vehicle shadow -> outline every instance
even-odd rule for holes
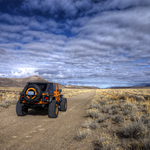
[[[45,116],[43,115],[48,115],[48,109],[41,109],[37,110],[33,109],[32,109],[28,110],[27,116],[28,115],[34,115],[32,116],[40,115]]]

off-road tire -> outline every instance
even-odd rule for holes
[[[19,100],[16,105],[16,112],[18,116],[23,116],[27,115],[28,109],[27,107],[23,106],[22,105]]]
[[[29,101],[30,99],[27,97],[26,92],[30,87],[31,89],[31,87],[35,89],[37,93],[37,96],[33,99],[31,100],[36,101],[39,100],[41,96],[42,92],[41,87],[35,84],[30,84],[27,88],[24,94],[24,97],[26,101]]]
[[[67,109],[67,99],[66,98],[62,98],[62,100],[60,104],[60,111],[66,111]]]
[[[57,118],[58,116],[59,111],[58,106],[58,102],[56,100],[52,100],[52,101],[53,102],[49,103],[48,110],[48,117],[51,118]]]

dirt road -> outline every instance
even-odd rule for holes
[[[45,149],[54,150],[66,149],[70,150],[81,149],[91,149],[90,145],[86,144],[86,141],[80,142],[79,142],[73,139],[77,131],[86,118],[83,116],[86,116],[86,107],[92,99],[94,97],[96,89],[91,91],[71,98],[68,98],[68,108],[66,112],[59,112],[58,118],[54,119],[52,118],[48,118],[47,111],[39,111],[29,110],[28,115],[23,117],[17,117],[15,109],[15,105],[13,105],[8,108],[2,108],[0,112],[0,150],[28,150],[32,149],[41,150]]]

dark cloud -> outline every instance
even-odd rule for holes
[[[149,9],[150,11],[149,1],[145,0],[142,1],[138,0],[129,1],[113,0],[98,0],[68,1],[56,0],[48,1],[46,0],[42,1],[35,0],[31,1],[23,1],[23,5],[19,6],[24,10],[31,11],[35,15],[25,15],[24,13],[21,15],[5,13],[1,12],[0,23],[0,76],[5,77],[25,77],[33,75],[38,75],[50,81],[57,82],[64,84],[88,85],[101,87],[114,86],[126,86],[139,84],[149,82],[150,78],[149,74],[150,70],[150,46],[149,42],[150,36],[150,18]],[[35,10],[54,15],[54,17],[50,17],[34,13]],[[60,21],[54,18],[60,13],[65,16],[60,19]]]
[[[5,54],[5,51],[2,49],[0,49],[0,54],[3,55]]]
[[[126,1],[118,0],[68,0],[52,0],[50,1],[46,0],[40,1],[42,0],[34,0],[30,1],[26,0],[23,2],[22,9],[23,9],[27,11],[31,11],[36,10],[42,11],[44,13],[48,13],[54,15],[54,17],[56,17],[60,15],[63,16],[63,15],[66,16],[72,17],[78,15],[80,16],[93,14],[98,13],[103,11],[114,10],[121,10],[134,7],[141,6],[146,6],[150,5],[150,1],[148,0],[124,0]]]

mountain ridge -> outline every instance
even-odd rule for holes
[[[32,77],[20,78],[4,78],[0,77],[0,87],[24,87],[25,86],[27,82],[49,82],[47,81],[41,77],[37,76],[30,76]]]
[[[28,77],[24,78],[4,78],[0,77],[0,87],[23,87],[25,86],[27,82],[48,82],[48,81],[39,76],[35,75],[33,76]],[[81,86],[70,85],[66,85],[64,86],[59,83],[58,82],[59,88],[74,89],[98,89],[97,87]]]

